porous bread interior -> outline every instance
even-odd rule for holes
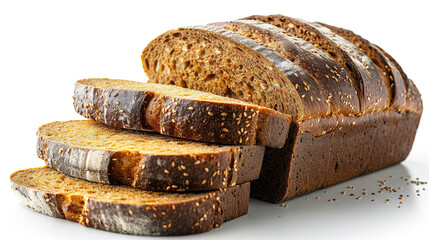
[[[11,175],[11,181],[16,184],[24,187],[39,190],[46,193],[57,194],[63,194],[67,197],[74,195],[79,195],[105,202],[109,202],[138,205],[143,204],[172,204],[190,201],[201,198],[208,194],[208,192],[196,193],[176,193],[156,192],[140,190],[132,187],[116,185],[105,185],[86,181],[71,177],[48,168],[44,167],[45,168],[35,168],[18,171]]]
[[[145,83],[126,80],[115,79],[99,78],[93,78],[91,79],[83,79],[78,81],[78,83],[96,88],[115,89],[127,90],[136,91],[152,91],[160,95],[184,98],[187,99],[211,101],[226,103],[240,104],[245,105],[254,105],[246,102],[231,98],[229,98],[214,94],[181,87],[172,85],[159,84],[153,83]]]
[[[148,75],[150,82],[169,84],[210,92],[224,96],[238,99],[262,106],[274,109],[294,117],[299,116],[303,113],[303,107],[294,87],[276,67],[267,59],[255,51],[251,50],[246,46],[223,36],[205,30],[185,28],[166,32],[154,40],[145,49],[142,56],[143,67]]]
[[[73,120],[75,121],[55,122],[46,124],[40,127],[37,134],[41,139],[76,147],[90,149],[118,151],[132,151],[139,152],[143,154],[164,155],[186,155],[202,153],[212,153],[228,151],[235,146],[223,146],[199,142],[164,136],[156,133],[128,130],[124,130],[112,127],[89,120]]]

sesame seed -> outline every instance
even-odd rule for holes
[[[110,106],[109,105],[109,103],[105,102],[104,105],[106,107]]]
[[[189,109],[187,110],[193,111],[194,109],[195,108],[191,106],[187,108]]]
[[[221,116],[227,116],[229,114],[225,113],[221,113]]]
[[[203,186],[206,182],[206,179],[204,179],[201,183]]]
[[[189,185],[189,180],[187,180],[189,179],[185,180],[185,185]]]
[[[189,174],[185,172],[184,171],[183,176],[189,176]]]
[[[222,131],[224,132],[228,132],[228,129],[227,128],[223,128]]]
[[[118,101],[116,101],[116,105],[120,105],[120,102]]]
[[[199,160],[198,160],[194,162],[194,165],[198,165],[202,162]]]
[[[205,172],[209,172],[209,169],[206,167],[204,168]]]
[[[121,109],[120,111],[119,109],[119,113],[123,113],[125,111]]]
[[[174,189],[177,189],[179,187],[176,185],[172,185],[170,186]]]
[[[130,208],[128,211],[130,215],[133,215],[133,212]]]
[[[208,114],[209,116],[213,116],[213,113],[209,111]]]
[[[169,171],[165,169],[164,172],[164,173],[169,174]]]

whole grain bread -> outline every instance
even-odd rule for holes
[[[152,41],[144,50],[142,56],[143,67],[152,82],[177,85],[235,98],[278,110],[291,115],[292,121],[287,142],[282,149],[267,148],[260,176],[252,185],[252,196],[271,202],[278,202],[367,173],[404,161],[411,149],[422,111],[421,97],[416,87],[406,76],[394,60],[379,48],[370,53],[360,48],[322,24],[309,22],[280,15],[266,16],[252,16],[241,20],[204,26],[181,28],[164,33]],[[405,81],[405,95],[397,92],[404,92],[397,77],[398,87],[385,77],[380,64],[382,59],[391,61],[391,75],[400,73]],[[164,71],[156,71],[154,65],[164,66]],[[317,101],[316,94],[322,99],[326,97],[328,101]],[[191,67],[180,68],[181,64],[186,62]]]
[[[84,79],[76,83],[74,94],[74,105],[77,112],[86,117],[111,126],[137,130],[152,130],[168,136],[220,144],[261,145],[277,148],[283,147],[287,138],[290,122],[290,117],[272,109],[261,107],[238,100],[176,86],[137,82],[113,79]]]
[[[15,172],[10,177],[12,188],[23,204],[36,211],[49,216],[66,219],[80,223],[84,226],[113,232],[138,235],[177,235],[194,234],[209,231],[215,227],[219,227],[224,222],[243,215],[247,214],[250,190],[250,182],[239,185],[214,191],[195,193],[167,193],[146,191],[124,186],[103,185],[73,178],[48,168],[34,168]]]
[[[163,136],[156,133],[119,129],[89,120],[76,120],[78,121],[56,122],[46,124],[40,127],[37,133],[38,137],[37,150],[38,156],[45,161],[48,166],[65,174],[90,181],[105,184],[122,184],[153,191],[198,191],[219,189],[251,181],[258,178],[262,163],[265,148],[259,145],[247,146],[225,145],[216,145]]]

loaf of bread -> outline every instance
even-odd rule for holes
[[[124,186],[103,185],[73,178],[48,168],[36,168],[15,172],[10,177],[12,188],[23,204],[36,211],[53,217],[62,218],[77,222],[85,226],[113,232],[138,235],[175,235],[194,234],[209,231],[214,227],[218,227],[224,222],[238,217],[247,213],[250,190],[250,183],[235,186],[214,191],[195,193],[167,193],[146,191]]]
[[[112,79],[84,79],[76,83],[74,94],[74,105],[77,112],[86,117],[105,124],[128,129],[143,130],[153,130],[164,135],[200,141],[225,144],[253,145],[257,144],[277,148],[283,147],[287,139],[290,122],[290,117],[272,109],[261,107],[238,100],[176,86],[146,83]]]
[[[179,29],[166,32],[155,39],[142,52],[143,67],[151,82],[176,85],[234,98],[277,110],[290,115],[292,120],[287,142],[282,149],[267,148],[260,177],[252,183],[252,196],[271,202],[279,202],[371,172],[403,161],[411,149],[422,111],[422,102],[418,90],[393,58],[380,48],[350,31],[318,23],[314,23],[279,15],[266,16],[252,16],[241,20]]]
[[[258,145],[248,146],[226,145],[215,145],[163,136],[156,133],[119,129],[88,120],[75,120],[77,121],[57,122],[49,123],[40,127],[37,133],[38,137],[37,150],[38,156],[45,161],[48,166],[65,174],[90,181],[105,184],[121,184],[152,191],[194,191],[213,190],[232,186],[258,179],[264,155],[264,147]]]

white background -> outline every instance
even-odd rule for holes
[[[58,120],[81,119],[73,110],[71,98],[75,81],[82,78],[95,77],[120,78],[141,81],[147,80],[140,62],[141,50],[154,38],[165,31],[182,26],[197,25],[213,22],[231,20],[255,14],[283,14],[311,21],[319,21],[351,29],[380,46],[395,57],[422,92],[424,102],[429,102],[428,58],[429,54],[427,24],[429,20],[426,6],[420,1],[262,1],[132,1],[6,1],[0,0],[0,61],[1,149],[3,165],[0,171],[2,217],[1,234],[19,239],[110,239],[145,238],[110,233],[82,227],[78,224],[37,214],[19,204],[9,187],[9,175],[16,170],[43,165],[43,161],[37,158],[35,144],[37,127],[45,123]],[[288,208],[252,200],[248,215],[230,222],[211,232],[183,238],[224,239],[259,239],[263,238],[302,239],[428,239],[429,191],[422,191],[423,186],[407,185],[399,177],[409,175],[424,181],[429,180],[428,144],[428,116],[424,113],[412,152],[406,161],[402,164],[325,189],[307,195],[287,202]],[[384,193],[358,200],[348,195],[341,195],[340,191],[354,192],[358,197],[364,187],[368,193],[378,191],[377,180],[388,179],[388,186],[402,186],[401,194],[410,194],[399,209],[398,194]],[[416,196],[417,189],[421,189],[421,197]],[[346,189],[350,185],[355,185],[355,190]],[[328,202],[335,197],[337,202]],[[389,197],[390,203],[383,203]]]

